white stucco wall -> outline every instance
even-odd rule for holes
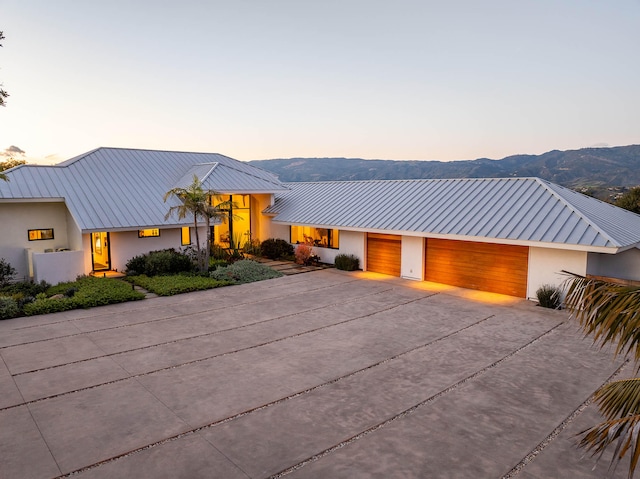
[[[276,224],[269,221],[270,225],[268,229],[267,227],[264,231],[265,238],[260,238],[261,241],[272,238],[277,238],[282,239],[288,242],[290,241],[290,226],[288,225]]]
[[[406,279],[419,280],[423,280],[424,262],[424,238],[420,237],[406,236],[402,236],[401,249],[401,277]]]
[[[67,251],[65,252],[33,253],[33,265],[34,281],[37,282],[44,280],[53,285],[63,282],[69,282],[74,281],[80,275],[85,274],[84,267],[84,251]]]
[[[364,265],[365,251],[365,237],[364,233],[358,232],[339,230],[339,248],[335,249],[318,247],[313,248],[314,252],[319,255],[323,263],[334,264],[336,256],[340,254],[352,254],[359,258],[360,268],[362,269]]]
[[[563,270],[582,275],[587,274],[587,252],[533,247],[529,247],[528,272],[527,298],[536,300],[536,292],[539,287],[545,284],[556,286],[560,286],[567,277],[560,272]]]
[[[602,253],[589,253],[588,257],[587,272],[589,274],[629,280],[640,281],[640,249],[634,248],[614,255]]]
[[[179,251],[184,247],[181,244],[181,228],[173,228],[171,229],[161,229],[159,237],[138,238],[138,231],[114,232],[110,233],[111,268],[120,271],[124,271],[127,262],[135,256],[147,253],[151,251],[173,248]],[[206,243],[206,227],[199,227],[200,242],[203,247]],[[194,228],[191,228],[191,239],[194,246],[196,241]]]
[[[267,239],[278,237],[272,234],[272,224],[271,217],[262,214],[262,211],[271,205],[272,197],[274,195],[268,194],[257,194],[251,195],[252,201],[251,207],[252,209],[251,225],[252,231],[252,238],[261,241],[261,242]]]
[[[29,273],[27,249],[34,253],[43,253],[46,249],[71,248],[68,236],[68,213],[64,202],[39,202],[9,203],[1,202],[0,207],[0,222],[2,229],[0,236],[0,258],[3,258],[13,266],[17,272],[16,279],[29,279]],[[53,227],[54,233],[54,239],[48,240],[28,241],[28,229],[48,229]]]

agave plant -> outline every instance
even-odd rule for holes
[[[567,291],[565,303],[573,317],[577,318],[585,334],[593,336],[595,343],[601,347],[614,344],[616,356],[632,356],[636,362],[640,359],[640,287],[621,285],[577,275],[573,275],[566,281]],[[595,394],[594,399],[605,419],[602,423],[579,433],[581,439],[578,446],[601,456],[606,449],[615,444],[614,454],[610,466],[611,474],[625,454],[630,453],[629,478],[633,478],[640,456],[640,378],[636,377],[612,382],[600,388]]]

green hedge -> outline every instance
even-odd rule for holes
[[[262,242],[260,250],[261,248],[262,255],[268,258],[274,260],[294,255],[294,249],[292,245],[286,241],[282,239],[275,239],[271,238]]]
[[[151,277],[144,275],[128,277],[127,280],[147,290],[160,296],[167,296],[201,290],[205,290],[230,285],[231,281],[213,279],[205,276],[191,275],[183,275],[155,276]]]
[[[23,312],[27,316],[50,313],[74,309],[89,308],[97,306],[143,299],[145,294],[133,290],[129,284],[120,280],[109,278],[83,277],[74,282],[62,283],[48,289],[46,295],[40,293],[34,301],[24,305]],[[71,290],[75,290],[71,297],[67,296]]]
[[[353,271],[359,269],[359,258],[351,254],[350,255],[344,254],[340,254],[335,257],[334,264],[337,269],[349,271]]]
[[[192,260],[188,255],[179,252],[172,248],[169,249],[154,251],[131,258],[126,264],[126,268],[127,274],[133,275],[144,274],[148,276],[171,274],[176,274],[182,272],[191,272],[195,270],[195,266]]]

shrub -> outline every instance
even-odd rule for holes
[[[536,295],[538,299],[539,305],[546,308],[556,309],[560,309],[561,303],[561,290],[553,285],[544,284],[536,291]]]
[[[292,256],[294,252],[293,246],[286,241],[281,239],[275,239],[271,238],[266,240],[262,242],[261,247],[262,254],[266,257],[270,259],[277,259],[282,258],[288,256]]]
[[[209,277],[197,275],[183,275],[161,276],[149,277],[145,275],[130,277],[128,280],[143,288],[160,296],[167,296],[201,290],[205,290],[230,285],[231,281],[213,279]]]
[[[11,283],[15,276],[16,272],[15,268],[12,267],[4,258],[0,258],[0,287],[4,287]]]
[[[334,263],[336,268],[341,270],[350,271],[359,270],[359,258],[352,254],[348,255],[346,254],[340,254],[335,257]]]
[[[212,257],[213,258],[210,258],[208,271],[214,271],[218,268],[221,267],[226,266],[229,264],[226,260],[222,259],[216,259]]]
[[[244,253],[256,256],[262,255],[261,242],[257,239],[250,239],[244,244],[243,249]]]
[[[210,274],[211,278],[218,280],[231,282],[235,284],[247,283],[252,282],[275,278],[283,276],[283,274],[253,260],[240,260],[226,267],[219,268]]]
[[[43,281],[36,283],[32,281],[22,281],[14,283],[7,285],[0,290],[3,293],[8,293],[8,295],[21,295],[25,297],[30,296],[35,296],[40,293],[43,293],[48,290],[51,286],[50,284],[43,280]]]
[[[312,249],[309,245],[305,244],[300,244],[295,248],[295,253],[296,263],[301,264],[308,264],[312,255]]]
[[[18,316],[20,312],[18,304],[16,300],[12,297],[0,296],[0,319],[9,319]]]
[[[217,244],[212,244],[211,247],[210,254],[210,258],[218,260],[225,260],[227,256],[227,253],[225,249],[221,245]],[[197,257],[197,253],[196,251],[196,255]]]
[[[42,314],[46,314],[69,310],[78,308],[74,304],[73,300],[69,298],[52,299],[46,298],[37,298],[36,300],[25,305],[23,309],[24,314],[28,316]]]
[[[190,272],[194,270],[194,264],[191,258],[187,254],[179,252],[172,248],[169,249],[154,251],[131,258],[126,265],[126,269],[127,273],[132,275],[141,274],[152,276],[166,274],[174,274],[182,272]]]

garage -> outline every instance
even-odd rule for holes
[[[401,236],[385,234],[367,233],[367,271],[382,273],[399,277],[401,272]]]
[[[425,261],[425,280],[466,288],[509,295],[526,298],[528,266],[528,247],[524,246],[437,239],[430,238],[426,240]]]

